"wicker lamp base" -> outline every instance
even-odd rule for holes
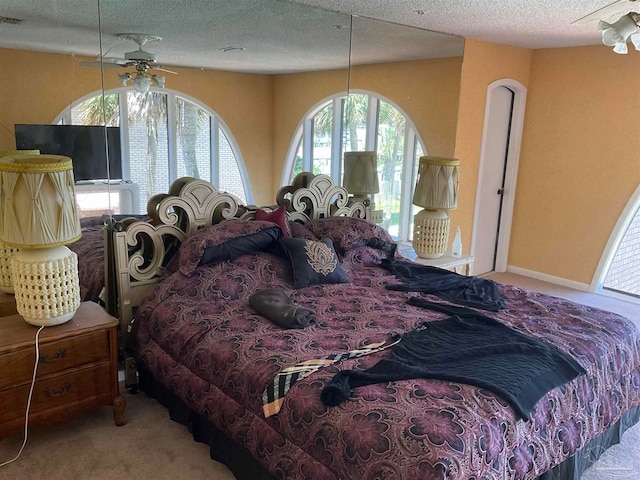
[[[62,324],[70,320],[80,306],[80,300],[77,255],[65,246],[39,249],[22,249],[13,256],[12,265],[13,281],[17,311],[23,317],[27,323],[37,326],[50,326]]]
[[[443,256],[447,249],[450,226],[450,220],[448,214],[442,210],[431,210],[423,209],[414,216],[413,248],[417,255],[422,258],[439,258]]]

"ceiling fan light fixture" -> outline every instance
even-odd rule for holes
[[[619,20],[612,24],[600,20],[597,25],[602,31],[602,41],[604,45],[612,46],[615,53],[626,54],[628,50],[626,42],[630,39],[636,49],[639,50],[640,40],[640,34],[637,33],[640,15],[634,12],[632,12],[621,17]]]
[[[152,75],[151,79],[155,86],[159,88],[164,88],[166,79],[165,76],[162,76]]]
[[[151,81],[148,76],[138,74],[133,80],[133,85],[135,90],[140,93],[147,93],[151,86]]]
[[[124,86],[126,86],[128,81],[131,79],[131,75],[128,73],[125,73],[121,74],[117,74],[119,82]]]

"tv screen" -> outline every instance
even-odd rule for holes
[[[122,167],[120,133],[119,127],[106,127],[109,163],[109,167],[107,171],[107,162],[104,127],[100,126],[15,124],[16,149],[39,149],[42,154],[51,154],[67,156],[73,160],[74,181],[106,180],[122,180]]]

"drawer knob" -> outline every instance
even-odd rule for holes
[[[43,363],[52,363],[57,361],[60,360],[65,357],[66,353],[66,349],[62,348],[61,348],[57,351],[55,356],[42,355],[40,358],[40,362]]]
[[[54,398],[63,396],[64,395],[69,391],[71,386],[69,383],[65,383],[60,391],[56,392],[55,392],[50,388],[45,389],[45,394],[49,396]]]

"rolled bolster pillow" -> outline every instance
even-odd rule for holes
[[[282,288],[273,288],[254,293],[249,299],[251,307],[274,323],[284,328],[304,328],[315,323],[316,319],[315,314],[312,310],[299,306],[294,300],[287,296]]]

